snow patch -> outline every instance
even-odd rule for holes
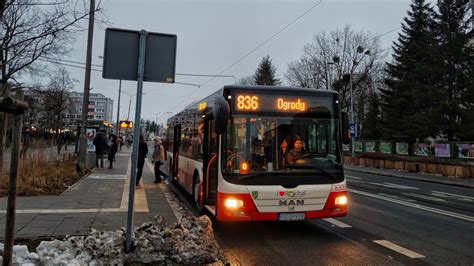
[[[13,264],[30,265],[47,265],[122,264],[126,262],[159,263],[172,263],[187,264],[196,263],[201,264],[226,261],[214,236],[211,221],[207,216],[196,217],[184,216],[181,222],[168,227],[161,216],[157,214],[151,222],[145,223],[134,229],[134,243],[132,253],[124,254],[125,238],[125,227],[117,231],[98,231],[93,228],[87,236],[73,236],[67,237],[63,240],[42,241],[34,252],[30,253],[26,246],[14,246]],[[4,247],[0,242],[0,253]]]

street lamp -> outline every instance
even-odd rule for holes
[[[155,122],[154,120],[155,124],[155,128],[154,126],[155,133],[156,135],[157,131],[156,133],[158,125],[157,121],[158,119],[158,115],[159,115],[163,112],[159,112],[153,113],[155,112],[149,112],[154,115],[155,115]]]
[[[130,94],[126,92],[123,91],[122,93],[124,93],[130,97],[129,100],[129,104],[127,117],[127,121],[129,121],[130,109],[131,105],[131,101],[132,97],[136,96],[138,94]],[[142,95],[146,95],[144,92]]]
[[[355,115],[354,116],[353,101],[353,87],[352,76],[354,71],[357,67],[358,65],[366,55],[370,55],[370,50],[365,50],[365,48],[361,46],[356,47],[356,52],[359,54],[363,54],[363,55],[357,62],[354,58],[354,65],[351,69],[351,72],[349,73],[350,93],[350,123],[353,128],[354,126],[354,131],[356,130]],[[355,133],[351,141],[351,157],[354,158],[355,156],[355,137],[356,139]],[[341,59],[337,56],[333,56],[333,61],[334,63],[339,64]],[[351,128],[351,132],[352,134],[352,130]]]

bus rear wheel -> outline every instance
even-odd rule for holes
[[[198,177],[196,174],[193,179],[193,196],[195,204],[196,209],[200,215],[201,214],[202,214],[204,210],[204,206],[202,197],[201,196],[201,186],[199,182],[198,184]]]

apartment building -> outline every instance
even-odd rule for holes
[[[113,100],[107,97],[100,93],[89,93],[88,118],[89,124],[99,124],[103,122],[112,123],[113,121]],[[71,97],[73,104],[73,110],[72,117],[79,123],[80,123],[82,116],[83,96],[83,92],[71,92]]]

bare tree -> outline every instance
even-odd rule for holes
[[[370,33],[356,32],[348,25],[342,29],[338,29],[329,33],[323,32],[314,36],[313,42],[304,46],[302,57],[299,60],[289,63],[286,77],[291,85],[305,87],[310,87],[320,89],[335,90],[339,92],[341,96],[341,102],[343,110],[349,110],[350,94],[350,85],[352,79],[353,94],[354,99],[364,98],[370,90],[376,87],[371,81],[380,80],[375,76],[379,75],[383,65],[383,54],[381,50],[378,38],[373,37]]]
[[[253,75],[247,75],[249,76],[244,76],[238,79],[237,84],[242,85],[256,85],[255,79]]]
[[[68,51],[68,46],[75,33],[81,30],[78,22],[86,17],[92,12],[96,13],[101,10],[99,2],[95,10],[87,10],[84,0],[52,0],[46,3],[30,0],[4,0],[0,2],[0,62],[1,72],[0,87],[3,92],[10,83],[18,83],[19,74],[26,71],[38,70],[42,69],[37,62],[41,57],[49,56],[58,58],[65,55]],[[0,124],[5,125],[0,128],[0,158],[3,157],[3,149],[4,151],[3,139],[5,138],[6,126],[2,121],[8,121],[7,115],[0,115]],[[0,159],[0,176],[3,169],[3,161]]]
[[[28,0],[7,0],[4,7],[0,24],[2,32],[0,43],[2,67],[1,82],[3,86],[9,82],[17,80],[18,74],[24,71],[38,70],[37,61],[45,56],[49,56],[58,58],[65,55],[68,51],[69,44],[75,33],[81,30],[78,22],[88,16],[90,12],[83,4],[83,0],[63,1],[54,0],[47,4],[41,4],[36,1]],[[99,4],[96,11],[101,9]]]
[[[71,96],[70,98],[70,93],[77,81],[71,78],[68,72],[62,67],[57,74],[51,78],[49,85],[44,89],[35,90],[35,92],[41,104],[39,112],[39,123],[42,128],[53,129],[58,133],[60,129],[64,129],[72,125],[73,121],[71,115],[73,106]]]

